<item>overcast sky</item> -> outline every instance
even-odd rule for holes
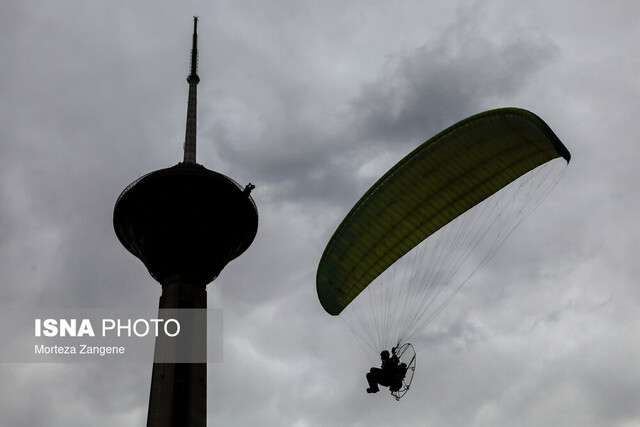
[[[224,309],[224,362],[208,366],[208,425],[215,426],[640,426],[640,319],[639,208],[640,4],[632,0],[450,1],[136,1],[43,1],[0,2],[0,308],[145,308],[157,306],[161,289],[142,265],[119,244],[112,227],[112,208],[120,192],[139,175],[181,162],[186,113],[188,64],[193,15],[199,15],[198,162],[244,183],[252,182],[261,220],[255,243],[208,287],[208,305]],[[519,106],[542,116],[574,155],[565,176],[542,204],[512,236],[492,261],[465,286],[443,313],[414,340],[419,362],[411,391],[399,403],[386,393],[368,395],[364,375],[372,362],[343,322],[325,313],[317,300],[314,275],[324,247],[344,215],[373,182],[414,147],[448,126],[474,113],[502,106]],[[152,365],[0,364],[0,426],[132,426],[145,424]]]

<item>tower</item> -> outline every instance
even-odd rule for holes
[[[159,308],[207,308],[206,286],[216,278],[228,263],[242,254],[252,243],[257,232],[258,220],[257,208],[250,195],[253,185],[241,186],[230,178],[196,163],[196,114],[198,75],[197,24],[199,19],[195,17],[188,83],[189,89],[183,162],[171,167],[154,171],[134,181],[121,193],[114,207],[113,222],[116,235],[124,247],[143,262],[152,277],[162,285]],[[147,425],[155,427],[174,426],[206,426],[206,363],[154,363]]]

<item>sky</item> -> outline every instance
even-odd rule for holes
[[[522,3],[505,0],[343,1],[55,1],[0,2],[0,308],[156,308],[161,289],[142,265],[119,244],[112,227],[113,206],[120,192],[140,175],[181,162],[186,114],[188,64],[193,15],[199,15],[198,162],[245,184],[252,181],[260,218],[258,234],[252,246],[208,286],[208,306],[224,310],[223,362],[208,365],[208,426],[221,426],[640,426],[640,351],[639,226],[639,173],[640,48],[639,3],[631,1],[549,0]],[[573,154],[566,174],[537,210],[513,233],[497,255],[461,289],[449,306],[414,339],[418,365],[411,389],[399,403],[386,393],[367,395],[364,375],[373,361],[342,321],[324,312],[316,297],[315,274],[323,249],[342,218],[377,178],[415,147],[448,126],[477,112],[504,106],[522,107],[542,117]],[[145,424],[152,364],[0,364],[0,426],[132,426]]]

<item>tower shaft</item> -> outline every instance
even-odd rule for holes
[[[147,427],[181,427],[186,426],[197,427],[206,426],[207,367],[207,363],[154,363],[153,368],[147,422]],[[159,309],[180,308],[190,308],[207,309],[207,296],[205,287],[188,283],[179,277],[175,277],[163,283],[159,305]],[[202,337],[192,337],[197,340],[206,341],[206,328]]]

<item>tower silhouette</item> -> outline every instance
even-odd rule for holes
[[[183,162],[171,167],[154,171],[134,181],[121,193],[114,207],[113,222],[116,235],[124,247],[143,262],[152,277],[163,286],[158,308],[207,308],[206,286],[216,278],[228,263],[242,254],[252,243],[257,232],[258,216],[256,205],[250,195],[253,185],[241,186],[230,178],[196,163],[196,112],[198,76],[197,24],[199,19],[194,16],[194,28],[188,81],[189,89]],[[170,426],[206,426],[206,363],[154,363],[152,377],[147,426],[159,427]]]

